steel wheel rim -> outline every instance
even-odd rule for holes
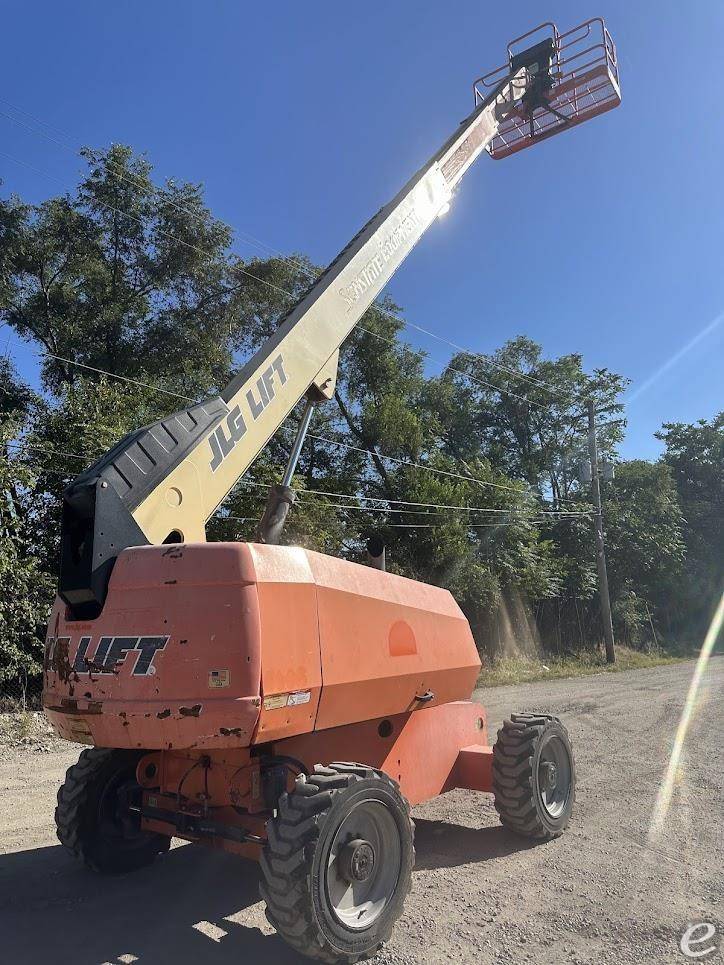
[[[347,929],[361,931],[371,926],[379,917],[395,893],[401,869],[402,849],[399,830],[394,815],[379,801],[367,800],[359,803],[346,815],[336,832],[329,851],[326,868],[326,890],[330,908],[336,920]],[[354,867],[357,872],[364,874],[371,863],[371,868],[363,880],[350,879],[350,845],[357,858]]]
[[[546,742],[541,748],[538,765],[538,791],[541,803],[547,815],[554,819],[559,818],[564,812],[570,796],[572,769],[570,755],[566,744],[559,736],[554,734]]]

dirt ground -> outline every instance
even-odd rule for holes
[[[457,791],[415,810],[417,859],[413,890],[393,939],[376,961],[383,963],[459,962],[552,965],[567,963],[658,963],[687,961],[679,949],[680,936],[689,924],[708,920],[718,929],[719,948],[700,961],[722,961],[724,870],[724,656],[711,660],[689,732],[664,834],[655,841],[647,835],[651,816],[693,670],[691,663],[630,672],[498,688],[476,694],[488,706],[493,730],[511,710],[538,710],[562,716],[574,740],[578,771],[578,797],[574,820],[561,840],[532,847],[501,828],[488,796]],[[198,847],[176,846],[150,869],[120,878],[98,878],[76,866],[56,842],[52,821],[55,791],[80,748],[40,736],[27,722],[22,732],[5,727],[0,770],[0,961],[19,965],[52,962],[56,965],[99,965],[138,962],[142,965],[227,965],[299,962],[265,922],[255,865]]]

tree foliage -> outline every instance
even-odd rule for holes
[[[104,151],[84,150],[87,170],[76,190],[33,207],[12,196],[0,201],[0,319],[40,353],[40,393],[19,381],[8,362],[0,359],[0,678],[37,672],[44,623],[56,580],[60,496],[68,481],[130,430],[178,409],[181,399],[195,400],[220,389],[239,365],[267,339],[319,270],[303,254],[245,261],[231,251],[232,231],[209,212],[200,185],[171,181],[155,186],[149,161],[118,144]],[[621,398],[627,379],[604,369],[588,373],[577,353],[548,360],[540,346],[521,334],[489,356],[457,352],[440,375],[429,375],[426,355],[404,340],[404,313],[387,297],[369,308],[342,348],[335,400],[318,408],[293,481],[300,496],[287,524],[286,540],[361,561],[370,535],[383,537],[391,570],[450,588],[470,619],[481,650],[494,651],[507,638],[531,635],[547,646],[592,646],[599,634],[589,494],[579,481],[579,463],[587,458],[585,402],[592,397],[602,418],[598,441],[602,456],[615,459],[625,429]],[[618,630],[635,644],[648,644],[652,633],[672,640],[687,622],[701,620],[721,580],[723,416],[698,426],[665,425],[660,436],[667,448],[662,463],[635,461],[619,465],[617,479],[605,492],[612,590]],[[252,539],[269,483],[277,481],[292,444],[299,408],[275,436],[206,527],[210,539]],[[705,587],[706,605],[697,607],[695,587]]]
[[[666,444],[663,459],[673,476],[685,525],[683,529],[687,563],[682,586],[678,587],[676,596],[682,605],[677,624],[693,620],[693,629],[701,635],[724,588],[724,411],[710,420],[701,420],[695,424],[667,423],[656,436]]]
[[[33,394],[19,382],[8,360],[0,358],[0,489],[0,693],[13,682],[24,691],[28,678],[37,674],[53,582],[35,538],[34,517],[31,494],[35,484],[33,472],[20,456],[18,439],[33,400]]]
[[[633,460],[618,466],[615,481],[604,490],[606,510],[606,529],[611,587],[620,628],[630,643],[637,644],[651,640],[650,620],[653,612],[670,628],[673,615],[671,607],[679,602],[677,588],[683,575],[685,552],[683,536],[684,521],[671,471],[665,463],[652,464],[641,460]]]

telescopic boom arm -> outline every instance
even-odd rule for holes
[[[92,618],[102,607],[113,562],[122,549],[134,545],[205,541],[205,524],[302,397],[317,401],[333,396],[340,345],[439,213],[448,204],[457,185],[474,160],[489,146],[502,126],[526,112],[525,95],[552,65],[535,53],[535,61],[519,57],[479,102],[444,145],[372,219],[365,225],[284,317],[275,333],[243,367],[219,397],[201,402],[128,435],[70,485],[64,495],[61,547],[60,595],[79,618]]]

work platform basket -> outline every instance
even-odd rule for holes
[[[521,96],[505,114],[487,150],[494,159],[506,157],[618,106],[621,101],[618,67],[614,42],[602,18],[593,18],[562,34],[552,22],[545,23],[508,43],[508,63],[479,78],[473,85],[476,106],[489,97],[491,90],[508,76],[514,76],[513,86],[520,84]]]

